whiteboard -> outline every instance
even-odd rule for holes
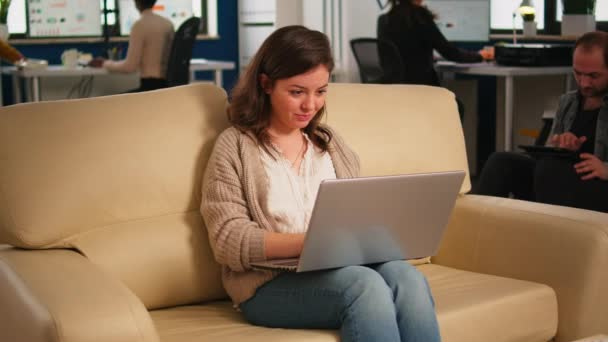
[[[429,0],[424,3],[433,13],[437,15],[436,24],[445,37],[450,41],[471,41],[484,42],[489,40],[490,28],[490,7],[489,0]]]
[[[89,36],[101,36],[102,32],[101,21],[101,9],[99,1],[83,0],[38,0],[36,1],[28,1],[27,5],[29,33],[29,37],[66,37]]]

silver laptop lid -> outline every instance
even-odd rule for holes
[[[383,262],[394,260],[419,258],[436,254],[445,228],[447,224],[465,175],[465,171],[444,172],[346,179],[326,180],[321,184],[313,210],[298,268],[298,272]]]

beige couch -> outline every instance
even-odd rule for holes
[[[198,84],[153,92],[78,100],[19,105],[0,109],[0,242],[14,247],[0,247],[0,341],[63,341],[76,342],[161,341],[166,342],[223,341],[338,341],[336,331],[268,329],[247,324],[228,302],[221,285],[218,265],[214,262],[199,211],[201,175],[216,135],[225,128],[226,93],[214,86]],[[464,194],[471,188],[466,179],[439,253],[432,262],[417,266],[428,278],[433,292],[444,341],[567,341],[608,331],[608,215],[581,210]],[[332,84],[328,99],[329,121],[360,154],[365,175],[460,169],[467,170],[464,142],[452,93],[443,89],[419,86]]]

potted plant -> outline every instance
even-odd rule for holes
[[[562,35],[567,36],[578,36],[586,32],[592,31],[596,29],[596,24],[594,15],[595,11],[596,0],[561,0],[563,6],[562,29]]]
[[[595,6],[596,0],[562,0],[563,10],[563,14],[593,15],[595,11]]]
[[[9,32],[8,29],[7,22],[9,7],[11,3],[11,0],[0,0],[0,40],[8,41]]]

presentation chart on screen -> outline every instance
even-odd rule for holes
[[[153,8],[154,12],[167,18],[172,22],[175,30],[186,20],[194,15],[193,10],[193,0],[158,0]],[[119,0],[119,18],[121,35],[129,35],[129,34],[134,23],[139,19],[140,15],[139,11],[136,8],[133,0]]]
[[[440,30],[448,40],[455,41],[489,41],[490,23],[489,19],[490,7],[488,0],[472,0],[468,1],[458,0],[430,0],[425,2],[428,8],[437,16],[436,23]]]
[[[29,33],[30,37],[62,37],[85,36],[99,36],[102,34],[101,21],[101,10],[99,1],[85,0],[27,0],[27,4]]]

